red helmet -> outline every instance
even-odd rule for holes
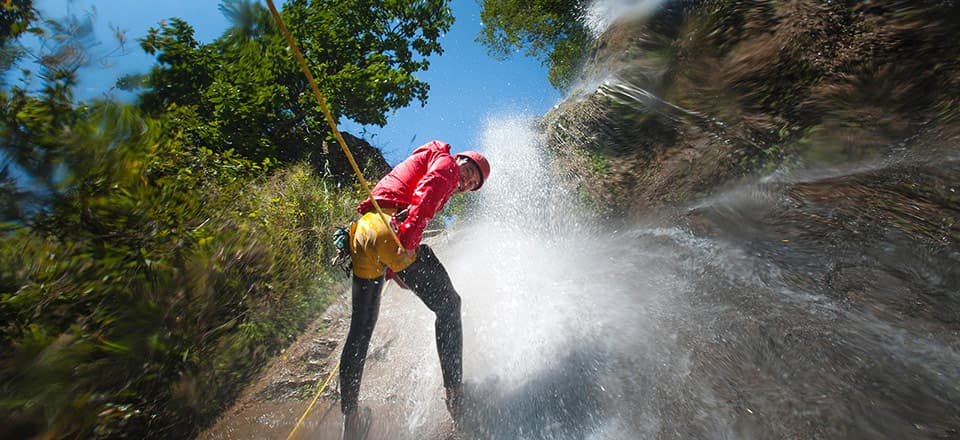
[[[468,159],[476,165],[481,174],[481,181],[475,190],[479,190],[479,189],[487,179],[490,172],[490,166],[486,158],[481,153],[474,151],[465,151],[455,155],[454,158],[464,157]]]

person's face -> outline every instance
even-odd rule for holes
[[[460,157],[457,162],[460,169],[459,183],[456,192],[460,193],[462,192],[475,191],[480,184],[482,179],[480,171],[474,163],[465,157]]]

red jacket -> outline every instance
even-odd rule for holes
[[[413,249],[417,247],[427,224],[444,206],[458,185],[459,179],[459,167],[450,153],[450,144],[435,140],[416,149],[411,156],[399,164],[377,183],[372,193],[381,208],[408,209],[407,218],[398,225],[398,237],[405,249]],[[375,211],[370,200],[365,200],[356,209],[361,213]]]

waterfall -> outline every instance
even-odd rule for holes
[[[858,280],[879,295],[898,296],[914,290],[882,270],[854,267],[833,270],[843,256],[824,254],[813,243],[782,241],[778,213],[784,200],[777,183],[754,182],[694,205],[691,212],[725,231],[716,237],[701,236],[677,220],[660,221],[619,230],[604,230],[577,213],[575,199],[552,176],[541,135],[528,116],[506,116],[489,120],[482,144],[493,170],[480,195],[477,217],[463,225],[441,252],[463,301],[465,341],[464,365],[476,438],[580,439],[841,437],[853,427],[865,436],[892,438],[922,437],[942,432],[960,398],[960,353],[935,334],[888,316],[889,310],[854,307],[816,279]],[[922,261],[936,261],[920,253],[904,257],[915,270],[923,271]],[[886,258],[866,249],[862,258]]]

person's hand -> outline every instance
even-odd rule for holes
[[[393,215],[392,215],[389,222],[390,226],[399,241],[400,235],[400,226],[402,222],[406,219],[407,215],[407,210],[405,209]],[[402,244],[396,253],[399,255],[403,255],[402,250]]]
[[[408,215],[408,209],[406,208],[392,215],[389,222],[391,227],[395,233],[399,234],[400,228],[400,224],[404,222]]]

